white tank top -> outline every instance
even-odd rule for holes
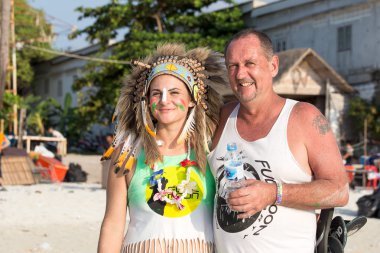
[[[188,195],[183,201],[184,209],[180,210],[174,205],[158,200],[154,201],[154,196],[157,191],[157,185],[150,186],[153,174],[152,168],[145,164],[145,152],[142,150],[137,160],[137,166],[128,189],[128,205],[130,217],[128,228],[123,244],[122,253],[142,253],[149,252],[153,253],[176,252],[186,253],[191,252],[197,252],[212,253],[214,248],[212,224],[213,201],[215,193],[215,183],[211,172],[208,165],[204,176],[198,169],[192,168],[190,174],[190,181],[195,182],[196,185],[192,193]],[[165,189],[170,189],[174,190],[180,195],[176,187],[182,180],[186,179],[186,168],[179,164],[186,158],[187,154],[172,156],[163,156],[163,163],[159,163],[159,168],[163,169],[162,178],[154,178],[161,181]],[[192,150],[190,159],[195,161],[195,155]]]
[[[214,207],[214,233],[216,248],[218,253],[228,252],[232,253],[245,252],[259,252],[270,253],[279,252],[283,253],[287,252],[291,253],[300,252],[305,253],[314,251],[316,228],[316,216],[314,211],[307,211],[294,209],[281,206],[271,205],[248,219],[242,220],[236,218],[237,213],[229,210],[225,200],[223,158],[226,153],[227,142],[236,142],[239,152],[242,151],[244,156],[244,174],[246,178],[251,178],[271,183],[275,180],[288,184],[304,183],[312,181],[312,177],[303,171],[293,156],[289,148],[287,140],[287,129],[290,112],[297,101],[287,99],[282,111],[266,137],[250,142],[241,138],[237,130],[236,121],[240,105],[235,108],[229,117],[218,144],[208,157],[210,166],[216,181],[217,192]]]

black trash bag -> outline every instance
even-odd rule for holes
[[[82,168],[79,164],[73,163],[69,163],[69,168],[65,176],[64,181],[65,182],[86,182],[88,173],[82,170]]]
[[[378,188],[370,195],[365,195],[359,198],[356,203],[358,206],[358,214],[360,217],[360,215],[368,217],[373,217],[380,218],[380,188]]]

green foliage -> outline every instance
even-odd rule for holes
[[[60,106],[58,102],[54,98],[43,99],[39,97],[28,96],[25,102],[27,110],[27,117],[26,121],[27,129],[29,135],[44,135],[46,126],[51,124],[51,118],[57,115],[58,109]]]
[[[51,25],[46,22],[45,19],[44,13],[31,7],[27,2],[27,0],[15,0],[15,26],[16,42],[20,42],[45,48],[50,48],[50,39],[52,35],[52,30]],[[16,54],[17,56],[17,74],[18,88],[21,90],[29,87],[34,77],[34,73],[31,66],[34,62],[45,59],[52,56],[40,52],[24,48],[22,50],[18,50]]]
[[[20,97],[11,93],[5,92],[3,98],[3,107],[4,108],[0,109],[0,119],[4,119],[5,121],[5,130],[7,127],[8,118],[9,120],[12,116],[13,108],[13,105],[19,105],[20,103]]]
[[[223,52],[225,44],[232,34],[244,27],[239,8],[233,8],[216,12],[202,13],[202,9],[218,0],[192,0],[170,1],[137,0],[119,1],[115,0],[106,5],[94,8],[77,8],[82,14],[80,19],[91,18],[95,20],[94,24],[70,35],[74,37],[85,34],[90,42],[99,41],[103,50],[107,50],[109,41],[116,38],[120,32],[124,36],[125,40],[112,46],[111,59],[125,61],[142,58],[149,54],[160,44],[166,42],[181,42],[186,44],[189,49],[200,46],[207,46],[219,52]],[[83,98],[78,112],[86,123],[100,122],[107,119],[104,123],[108,124],[112,116],[112,112],[116,102],[123,79],[130,72],[130,65],[89,63],[86,68],[86,75],[75,83],[74,89],[78,91],[85,87],[93,87],[82,94]]]
[[[79,139],[81,132],[86,131],[86,124],[83,124],[83,120],[78,112],[78,108],[72,108],[72,97],[68,92],[65,96],[64,106],[61,106],[54,98],[43,99],[39,97],[29,96],[21,100],[21,105],[24,104],[23,107],[27,109],[27,119],[26,121],[28,134],[33,135],[46,135],[46,127],[52,126],[60,131],[68,140],[70,144],[72,144]]]
[[[52,125],[56,126],[59,130],[68,140],[70,145],[74,144],[79,138],[82,132],[86,131],[86,124],[83,124],[83,119],[78,112],[79,112],[79,108],[72,108],[72,97],[68,92],[65,96],[64,103],[63,107],[59,106],[57,114],[53,123],[52,121]]]
[[[17,109],[23,108],[27,109],[27,118],[26,123],[28,129],[32,129],[32,132],[36,134],[44,134],[44,128],[43,123],[48,117],[46,108],[54,103],[54,101],[47,100],[43,101],[41,98],[30,95],[23,97],[21,97],[12,93],[6,92],[4,95],[4,105],[0,112],[0,118],[5,120],[5,129],[9,129],[11,124],[13,123],[13,115],[14,105],[17,105]]]
[[[371,103],[359,98],[355,98],[350,101],[350,105],[348,115],[355,124],[353,126],[358,133],[363,132],[364,126],[364,121],[367,120],[367,126],[369,139],[373,139],[380,140],[380,106],[377,106],[373,103]]]
[[[66,94],[63,108],[55,99],[51,98],[46,99],[31,95],[21,97],[8,92],[4,94],[4,105],[0,112],[0,119],[5,119],[5,129],[9,129],[9,124],[12,124],[13,110],[13,106],[17,105],[18,109],[23,108],[27,109],[26,128],[29,135],[45,135],[46,126],[52,126],[62,132],[68,139],[72,143],[79,139],[81,132],[86,131],[86,124],[83,124],[84,121],[79,114],[79,108],[72,108],[72,98],[70,94]]]
[[[68,92],[65,96],[64,104],[62,107],[54,98],[43,99],[39,97],[28,96],[24,103],[27,110],[27,121],[26,119],[28,135],[46,135],[46,128],[50,126],[58,130],[68,139],[69,145],[74,145],[79,138],[81,134],[87,130],[86,118],[83,118],[80,113],[81,108],[72,107],[72,98]]]

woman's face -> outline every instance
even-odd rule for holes
[[[181,123],[185,122],[189,108],[194,106],[194,104],[191,100],[190,94],[185,84],[179,79],[171,75],[165,75],[165,74],[154,78],[150,84],[149,95],[149,102],[150,110],[153,116],[157,119],[158,123],[165,124]]]

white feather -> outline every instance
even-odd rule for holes
[[[146,116],[146,111],[145,100],[142,100],[141,103],[141,112],[143,120],[143,122],[144,126],[147,131],[151,136],[156,137],[155,132],[149,127]]]
[[[179,137],[177,140],[178,145],[179,144],[184,142],[190,134],[194,131],[195,127],[195,107],[191,108],[191,111]]]
[[[141,112],[143,121],[144,127],[147,126],[146,114],[144,113],[146,113],[145,108],[145,100],[142,100],[140,104],[141,104]]]

